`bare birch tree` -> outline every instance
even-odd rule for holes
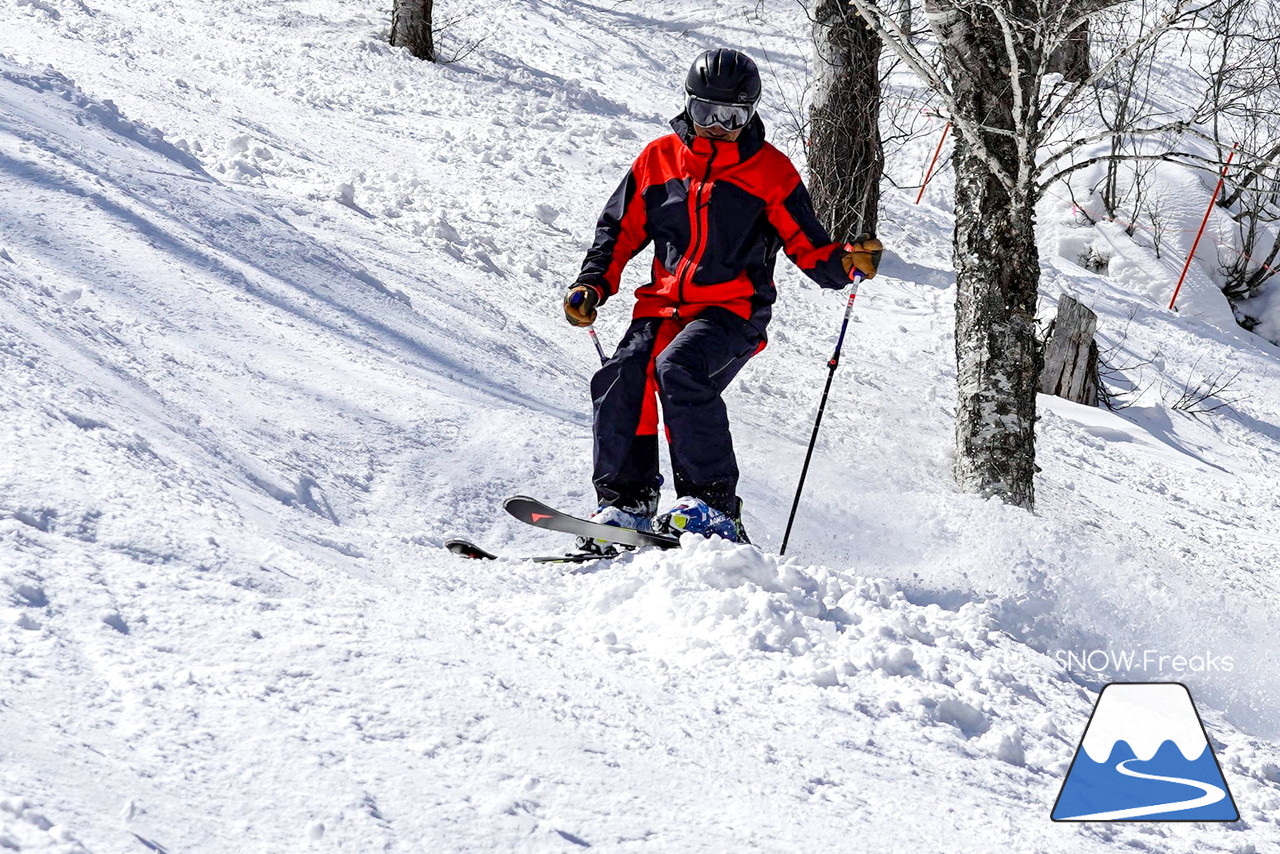
[[[851,0],[853,6],[910,68],[937,93],[949,112],[956,136],[952,162],[956,177],[954,252],[957,279],[956,344],[958,393],[955,474],[960,488],[1030,509],[1034,506],[1036,392],[1041,358],[1034,327],[1040,268],[1035,237],[1035,204],[1047,185],[1078,166],[1071,158],[1081,148],[1110,138],[1110,131],[1049,146],[1052,132],[1079,107],[1081,93],[1119,61],[1212,3],[1168,0],[1159,26],[1099,63],[1092,73],[1076,81],[1047,77],[1052,57],[1093,15],[1124,3],[1119,0],[923,0],[937,48],[913,44],[900,27],[901,14],[880,0]]]
[[[1256,320],[1241,310],[1239,303],[1257,295],[1276,274],[1280,255],[1280,117],[1276,114],[1280,95],[1280,11],[1272,3],[1253,0],[1230,0],[1214,7],[1207,15],[1206,24],[1210,37],[1190,67],[1205,82],[1205,108],[1211,115],[1211,135],[1220,152],[1239,146],[1228,189],[1218,204],[1230,213],[1237,226],[1235,254],[1223,262],[1226,279],[1223,289],[1246,329],[1256,325]]]

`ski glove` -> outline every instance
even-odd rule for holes
[[[866,279],[874,278],[884,247],[880,241],[868,234],[861,234],[853,242],[845,245],[845,255],[842,260],[842,264],[847,275],[852,279],[855,273],[859,273]]]
[[[595,322],[597,314],[596,309],[600,299],[600,293],[590,285],[572,285],[566,292],[564,299],[564,310],[566,318],[571,325],[579,327],[589,326]]]

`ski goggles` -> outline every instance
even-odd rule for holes
[[[754,114],[755,104],[735,104],[704,100],[690,95],[687,100],[686,109],[694,124],[701,127],[718,126],[728,131],[738,130],[746,125]]]

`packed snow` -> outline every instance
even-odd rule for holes
[[[1116,412],[1041,397],[1036,514],[958,493],[950,478],[954,376],[948,170],[941,170],[918,207],[914,190],[886,190],[883,273],[862,287],[788,556],[776,556],[844,302],[780,263],[779,302],[769,344],[729,391],[752,547],[687,537],[677,552],[640,552],[575,572],[517,559],[569,545],[502,514],[501,498],[522,491],[569,510],[591,511],[588,379],[597,356],[587,336],[563,323],[559,295],[575,276],[599,208],[635,154],[678,109],[683,70],[698,50],[727,43],[760,58],[771,139],[803,162],[803,132],[794,122],[810,70],[804,9],[724,2],[437,4],[453,64],[423,64],[386,44],[389,10],[328,0],[151,3],[146,0],[21,0],[0,9],[0,850],[25,851],[803,851],[1263,852],[1280,846],[1277,510],[1280,505],[1280,348],[1236,326],[1209,255],[1196,262],[1175,313],[1165,307],[1213,181],[1173,171],[1164,180],[1181,202],[1162,252],[1111,223],[1092,225],[1063,193],[1040,206],[1044,321],[1067,292],[1095,309]],[[1053,824],[1048,816],[1103,683],[1177,679],[1190,687],[1242,818],[1236,824]],[[941,120],[889,154],[900,186],[918,181]],[[461,535],[510,558],[465,562],[441,547]],[[597,324],[606,343],[621,336],[630,306],[619,297]]]

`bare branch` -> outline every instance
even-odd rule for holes
[[[1013,136],[1017,145],[1020,167],[1016,186],[1027,186],[1024,182],[1027,160],[1032,159],[1027,156],[1028,131],[1026,123],[1026,106],[1024,102],[1025,95],[1022,84],[1023,74],[1011,24],[1003,9],[996,4],[984,4],[992,13],[1000,27],[1006,54],[1009,61],[1009,73],[1013,103]]]
[[[877,3],[870,0],[850,0],[850,3],[890,49],[894,51],[921,79],[941,97],[955,127],[1006,190],[1013,192],[1015,180],[987,149],[982,140],[983,131],[1009,133],[1003,129],[986,128],[971,121],[960,114],[951,88],[910,41],[898,22]],[[937,12],[927,12],[931,18],[937,19]]]
[[[1041,126],[1046,134],[1070,108],[1076,97],[1088,87],[1094,87],[1107,76],[1117,64],[1149,46],[1179,25],[1196,17],[1220,0],[1202,0],[1198,3],[1192,3],[1188,0],[1178,0],[1173,10],[1143,36],[1130,43],[1107,60],[1087,78],[1072,85],[1060,99],[1057,105],[1045,115]],[[1077,19],[1082,23],[1089,15]]]
[[[909,36],[892,16],[877,3],[866,0],[850,0],[849,5],[853,6],[857,12],[893,51],[931,88],[945,99],[949,104],[953,103],[951,92],[943,78],[930,65],[928,61],[913,44]]]
[[[1043,177],[1049,168],[1063,159],[1077,153],[1082,147],[1123,138],[1131,138],[1153,137],[1165,134],[1181,134],[1190,132],[1190,124],[1185,121],[1176,121],[1164,125],[1142,128],[1121,128],[1074,139],[1064,144],[1063,148],[1040,162],[1035,171],[1037,183],[1043,186],[1054,182],[1067,172],[1076,170],[1074,166],[1052,174],[1047,177]],[[1102,162],[1113,158],[1104,156],[1090,159],[1090,163]],[[1204,160],[1207,164],[1214,161]],[[1188,153],[1186,157],[1195,157]]]
[[[1206,158],[1201,158],[1186,152],[1169,152],[1155,155],[1127,154],[1116,154],[1100,155],[1074,164],[1061,170],[1039,184],[1036,199],[1042,198],[1051,185],[1069,175],[1099,163],[1116,162],[1121,163],[1130,162],[1166,162],[1211,173],[1215,173],[1221,168],[1221,164]],[[1200,163],[1186,162],[1199,159]]]

